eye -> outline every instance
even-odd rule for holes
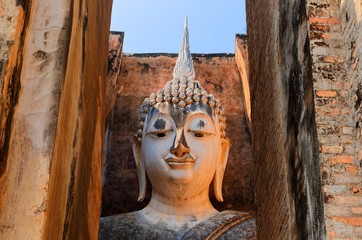
[[[166,133],[162,132],[161,133],[157,133],[156,136],[160,138],[167,136],[166,135]]]
[[[201,131],[196,131],[190,130],[187,132],[190,132],[194,137],[199,138],[207,137],[208,136],[213,134],[207,132]]]
[[[147,135],[149,135],[155,138],[163,138],[168,136],[168,134],[172,132],[172,130],[168,130],[166,131],[156,131],[147,133]]]
[[[193,136],[200,138],[204,136],[204,134],[202,133],[197,132],[193,134],[195,135]]]

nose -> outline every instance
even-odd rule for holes
[[[171,153],[172,154],[179,158],[181,158],[190,152],[190,148],[186,147],[181,143],[178,143],[177,147],[175,148],[176,147],[171,147],[170,151]]]

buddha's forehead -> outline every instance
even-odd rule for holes
[[[197,113],[201,114],[205,114],[205,115],[210,117],[213,121],[214,123],[214,113],[212,109],[208,104],[204,104],[199,102],[197,103],[193,103],[189,105],[184,108],[180,108],[178,105],[172,104],[166,102],[162,102],[157,104],[151,108],[148,115],[147,114],[147,119],[148,123],[149,121],[152,117],[156,115],[161,116],[170,116],[176,124],[178,126],[183,125],[187,120],[187,118]]]

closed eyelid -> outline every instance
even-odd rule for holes
[[[156,129],[154,130],[152,130],[145,133],[147,134],[151,134],[162,133],[173,132],[173,129],[158,130]]]
[[[190,129],[186,132],[196,133],[200,133],[208,135],[217,135],[213,132],[200,130],[194,130]]]
[[[146,135],[152,135],[160,133],[166,133],[173,132],[173,129],[171,128],[169,129],[164,129],[160,130],[156,129],[150,129],[146,131]]]
[[[155,131],[147,132],[146,135],[149,135],[153,137],[162,138],[170,135],[170,132],[172,132],[172,130],[157,130]]]

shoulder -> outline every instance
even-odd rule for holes
[[[100,240],[105,239],[112,239],[118,238],[123,236],[118,236],[119,234],[123,234],[126,228],[129,232],[137,229],[134,227],[136,215],[135,211],[130,213],[121,214],[110,216],[100,218],[99,237]]]
[[[99,236],[99,240],[126,239],[130,239],[134,240],[141,239],[174,239],[176,234],[172,231],[169,231],[165,229],[161,230],[143,221],[138,211],[116,215],[101,218],[100,221]]]
[[[231,211],[226,211],[219,213],[227,219],[222,225],[216,235],[220,236],[219,239],[256,239],[256,227],[255,218],[252,217],[251,214],[245,212]]]
[[[224,211],[216,214],[205,221],[197,225],[191,229],[185,234],[183,239],[230,239],[251,240],[256,239],[256,229],[255,220],[249,213],[234,211]]]

